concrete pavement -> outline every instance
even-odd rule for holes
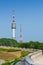
[[[22,60],[17,63],[15,64],[18,65],[25,65],[25,64],[24,60]]]

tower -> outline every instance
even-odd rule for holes
[[[20,43],[22,43],[22,28],[20,23]]]
[[[12,29],[12,38],[15,39],[16,37],[16,24],[14,14],[12,18],[13,19],[12,22],[11,26],[12,25],[11,27]]]

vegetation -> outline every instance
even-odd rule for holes
[[[19,47],[24,48],[28,48],[39,49],[43,50],[43,42],[37,42],[29,41],[31,42],[27,42],[20,44],[19,43]]]
[[[16,57],[16,56],[10,53],[6,52],[0,52],[0,59],[2,59],[6,61],[11,61],[15,59]]]
[[[7,61],[12,61],[16,58],[20,57],[21,55],[21,50],[15,49],[8,49],[0,48],[0,59],[3,59]]]
[[[19,61],[25,56],[29,54],[30,52],[25,51],[21,51],[21,55],[18,59],[17,56],[14,61],[10,62],[3,63],[2,65],[9,65],[13,64],[14,65]]]
[[[21,51],[21,56],[20,57],[15,59],[15,61],[13,61],[13,65],[14,65],[19,61],[25,57],[27,55],[31,53],[27,51]]]
[[[43,42],[37,42],[39,41],[33,42],[34,41],[26,42],[22,43],[24,42],[20,43],[19,44],[16,40],[5,38],[1,38],[0,41],[0,46],[7,46],[14,47],[27,48],[40,49],[42,49],[43,51]]]
[[[16,49],[10,49],[0,48],[0,52],[13,52],[20,51],[22,50]]]
[[[3,63],[2,65],[11,65],[11,62],[5,62],[7,63]]]
[[[0,46],[7,46],[16,47],[18,45],[16,40],[5,38],[1,38],[0,41]]]
[[[21,51],[21,58],[26,56],[27,55],[31,53],[26,51],[25,51]]]
[[[19,43],[16,40],[13,40],[14,39],[2,38],[2,39],[0,39],[0,46],[8,46],[9,47],[10,46],[10,47],[18,47],[18,48],[33,48],[33,49],[41,49],[43,51],[43,42],[38,42],[37,40],[35,43],[34,41],[26,42],[23,43],[23,42],[22,43]],[[2,59],[6,60],[7,59],[7,61],[9,61],[10,60],[11,62],[7,62],[1,65],[11,65],[12,62],[14,62],[14,65],[15,65],[15,63],[22,59],[25,56],[31,52],[22,51],[20,52],[21,53],[21,56],[17,57],[14,54],[13,52],[20,51],[20,50],[15,50],[15,49],[3,49],[3,48],[0,48],[0,58],[2,57]],[[14,60],[12,61],[10,59],[12,59],[13,56]],[[8,55],[6,59],[6,55]],[[11,56],[11,58],[9,58]],[[15,53],[18,54],[18,53]],[[11,53],[12,52],[12,53]],[[12,54],[13,53],[13,54]],[[4,56],[5,55],[5,56]],[[5,59],[4,58],[5,58]]]

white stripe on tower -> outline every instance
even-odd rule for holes
[[[16,30],[14,29],[12,29],[12,35],[13,39],[16,38]]]

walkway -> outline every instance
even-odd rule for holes
[[[35,57],[32,59],[35,63],[42,64],[43,64],[43,55],[39,55],[41,56]]]
[[[17,63],[15,64],[18,65],[25,65],[24,60],[22,60]]]

